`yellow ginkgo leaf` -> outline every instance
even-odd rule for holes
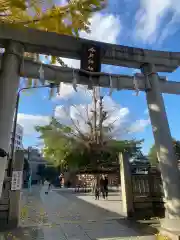
[[[89,24],[89,19],[92,13],[101,10],[104,6],[105,0],[88,0],[70,1],[65,5],[53,6],[52,4],[48,4],[48,0],[41,1],[35,0],[29,0],[27,5],[27,0],[0,0],[0,22],[12,23],[16,26],[24,26],[43,30],[60,33],[61,34],[67,34],[71,35],[78,34],[78,30],[85,30]],[[76,19],[76,22],[72,21],[69,23],[67,23],[67,19]],[[43,10],[46,9],[46,11]]]
[[[55,56],[51,56],[51,64],[55,64],[56,62],[56,57]]]

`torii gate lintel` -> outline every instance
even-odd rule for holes
[[[121,45],[112,44],[84,39],[64,35],[60,35],[52,32],[47,32],[34,29],[16,27],[15,25],[11,24],[9,25],[1,23],[0,26],[0,47],[6,47],[8,41],[16,41],[22,43],[24,47],[26,52],[30,52],[34,53],[43,54],[74,59],[81,59],[81,54],[82,46],[88,44],[86,45],[91,45],[100,46],[101,50],[101,62],[105,64],[128,67],[131,68],[141,68],[141,64],[147,63],[156,64],[156,72],[171,72],[175,70],[179,65],[180,61],[180,52],[173,52],[157,51],[139,48],[130,47]]]

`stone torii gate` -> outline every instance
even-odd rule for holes
[[[172,72],[179,66],[180,60],[180,53],[155,51],[109,44],[86,40],[68,36],[25,28],[17,28],[11,25],[0,24],[0,47],[5,48],[5,52],[0,59],[0,117],[0,147],[8,151],[9,142],[16,97],[20,76],[32,78],[39,78],[39,69],[41,64],[23,58],[23,52],[29,52],[69,58],[74,59],[80,59],[83,45],[90,45],[100,48],[101,58],[101,63],[140,69],[143,75],[136,75],[139,91],[146,91],[146,97],[156,146],[158,159],[159,159],[166,200],[167,200],[166,210],[168,223],[163,226],[168,227],[176,223],[180,227],[180,187],[179,189],[180,176],[177,165],[177,161],[173,149],[172,140],[163,100],[162,93],[180,94],[180,83],[176,82],[169,82],[164,78],[159,77],[157,72]],[[58,83],[62,81],[68,83],[72,83],[72,76],[76,73],[77,83],[88,85],[90,75],[94,84],[98,86],[107,87],[111,86],[113,88],[134,90],[133,76],[108,74],[96,72],[94,73],[88,72],[89,76],[82,73],[88,73],[82,70],[76,70],[48,65],[43,65],[45,79],[54,81]],[[3,159],[0,160],[0,192],[1,192],[6,161]]]

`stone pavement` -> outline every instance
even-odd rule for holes
[[[86,201],[81,195],[58,191],[50,191],[48,195],[45,194],[46,187],[33,187],[30,195],[27,190],[23,190],[20,227],[10,233],[4,233],[0,235],[0,240],[8,239],[15,239],[28,240],[32,239],[36,240],[40,239],[49,240],[89,240],[128,239],[147,239],[155,239],[155,236],[144,236],[136,230],[126,224],[126,222],[117,221],[117,217],[120,219],[124,217],[116,213],[104,208],[101,208],[95,204],[89,203],[94,201],[92,196],[86,197],[90,202]],[[106,205],[104,200],[104,205]]]
[[[89,194],[79,194],[78,193],[77,198],[94,205],[107,210],[109,211],[114,215],[112,216],[117,215],[117,218],[119,218],[119,216],[124,216],[124,214],[122,210],[122,204],[121,193],[119,192],[110,192],[108,197],[108,201],[104,200],[100,197],[99,201],[95,201],[93,196],[92,196]],[[117,213],[115,214],[112,213]]]

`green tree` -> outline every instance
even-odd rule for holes
[[[69,167],[78,167],[86,166],[90,164],[96,168],[100,165],[107,163],[111,163],[115,158],[117,161],[117,154],[120,152],[126,151],[130,153],[130,156],[134,156],[135,154],[139,153],[141,146],[142,141],[137,141],[133,140],[129,141],[117,140],[114,139],[114,133],[118,134],[118,130],[119,131],[115,125],[114,116],[113,118],[113,122],[111,121],[112,111],[106,111],[103,105],[102,98],[98,99],[95,97],[95,93],[93,90],[93,102],[91,110],[89,111],[83,108],[82,111],[75,106],[74,107],[77,112],[77,117],[79,120],[71,118],[67,111],[67,116],[69,120],[69,126],[61,124],[57,119],[53,118],[49,125],[41,127],[37,125],[36,130],[40,133],[40,137],[44,143],[44,154],[47,159],[57,165],[63,164]],[[119,129],[121,133],[125,130],[124,126]],[[86,117],[82,114],[87,113]]]
[[[151,164],[156,165],[158,164],[158,161],[156,149],[155,143],[150,149],[149,154],[148,154]],[[178,160],[180,159],[180,141],[173,139],[173,145],[175,154]]]
[[[56,180],[56,179],[59,175],[59,173],[57,168],[53,166],[49,166],[45,167],[45,168],[43,172],[45,173],[43,174],[45,179],[48,181],[52,182]]]
[[[81,165],[82,160],[82,156],[85,155],[84,149],[79,137],[79,142],[78,140],[78,136],[71,127],[64,125],[60,123],[54,118],[53,117],[49,125],[43,126],[37,126],[36,129],[40,134],[40,139],[42,139],[44,143],[44,145],[43,152],[46,159],[51,163],[57,167],[58,165],[62,170],[62,168],[66,168],[67,166],[71,166],[73,167]]]
[[[138,141],[134,139],[130,140],[115,140],[113,138],[109,144],[110,147],[112,152],[124,152],[122,151],[128,152],[130,157],[134,157],[138,156],[141,152],[141,148],[142,148],[141,146],[144,140],[140,140]]]
[[[0,22],[13,24],[16,26],[23,26],[47,31],[54,32],[61,34],[72,35],[78,36],[79,30],[88,31],[90,24],[89,19],[92,13],[101,10],[105,5],[105,0],[81,0],[67,1],[67,3],[62,5],[60,0],[59,5],[53,4],[53,0],[6,0],[0,0]]]
[[[66,168],[66,167],[77,168],[83,167],[89,165],[96,165],[97,158],[99,160],[99,164],[110,164],[114,161],[117,161],[118,153],[125,151],[129,153],[131,157],[137,155],[141,149],[141,145],[142,141],[130,140],[132,141],[122,140],[116,140],[112,139],[106,144],[106,148],[101,149],[101,151],[97,151],[93,148],[83,141],[88,140],[83,136],[79,136],[76,132],[76,135],[71,128],[59,123],[55,125],[56,119],[52,119],[51,123],[46,126],[37,126],[36,129],[40,134],[40,138],[44,141],[44,147],[43,151],[45,158],[56,166],[60,166]],[[68,128],[68,134],[66,133]]]

